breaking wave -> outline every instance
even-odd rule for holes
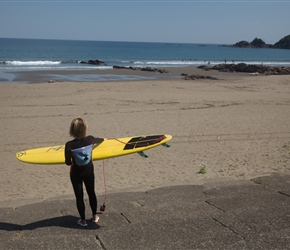
[[[5,61],[1,63],[3,64],[19,66],[28,66],[45,65],[57,65],[61,64],[61,61]]]

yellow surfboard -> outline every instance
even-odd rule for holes
[[[93,160],[98,160],[122,156],[135,153],[139,153],[142,157],[148,157],[142,152],[144,151],[157,146],[162,145],[169,147],[169,145],[165,143],[172,139],[173,136],[165,134],[166,135],[151,135],[122,138],[107,139],[97,146],[93,147],[93,152],[92,156]],[[21,161],[26,163],[37,164],[65,164],[64,151],[65,145],[60,145],[58,146],[54,146],[32,149],[21,151],[16,154],[16,158]]]

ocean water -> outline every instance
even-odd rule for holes
[[[124,42],[89,41],[55,40],[25,39],[16,39],[0,38],[0,80],[13,80],[10,74],[21,71],[54,70],[69,70],[112,69],[114,65],[119,66],[152,67],[178,67],[197,66],[207,64],[213,65],[223,63],[241,63],[286,66],[290,66],[290,50],[276,49],[251,49],[227,47],[216,44],[194,44],[172,43],[158,43]],[[79,63],[82,61],[95,60],[97,59],[106,63],[102,65],[92,65]]]

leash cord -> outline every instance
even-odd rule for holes
[[[105,167],[105,160],[103,158],[103,171],[104,187],[104,202],[103,204],[105,205],[107,198],[107,191],[106,184]],[[134,144],[137,142],[131,142],[133,143],[128,142],[126,143],[116,138],[108,138],[108,140],[115,140],[121,143],[126,145],[127,144]],[[161,141],[165,138],[167,137],[163,136],[165,135],[161,136],[157,138],[154,139],[156,140],[153,140],[153,143],[156,143]],[[146,142],[152,142],[152,139],[148,139],[150,140],[144,140],[143,143],[145,142],[144,146],[146,146],[149,144]]]
[[[104,164],[105,160],[103,160],[103,165],[102,163],[103,167],[103,172],[104,186],[104,204],[105,204],[107,197],[106,181],[105,170],[105,162]]]

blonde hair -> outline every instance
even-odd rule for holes
[[[86,120],[83,118],[74,118],[71,123],[69,132],[72,137],[77,138],[84,138],[86,135],[87,130],[88,126]]]

